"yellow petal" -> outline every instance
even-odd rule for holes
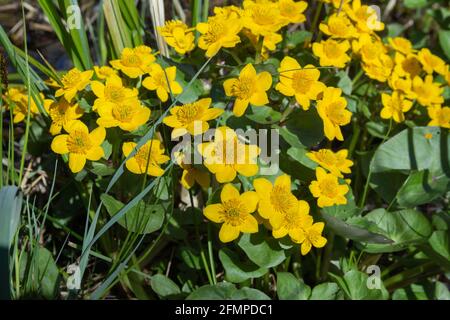
[[[89,135],[90,139],[97,145],[98,145],[102,144],[106,136],[106,132],[105,128],[101,127],[98,127],[92,131]]]
[[[212,221],[216,223],[220,223],[224,221],[223,220],[221,212],[223,211],[223,207],[222,204],[212,204],[207,206],[206,206],[203,211],[203,213],[205,216],[207,218]]]
[[[274,185],[275,186],[286,189],[290,191],[291,189],[291,179],[289,175],[284,174],[276,178]]]
[[[302,255],[306,255],[311,249],[311,242],[310,244],[309,240],[304,240],[301,245],[301,253]]]
[[[233,108],[233,114],[237,117],[241,117],[245,112],[249,104],[249,100],[243,100],[238,98],[235,102]]]
[[[91,84],[92,91],[93,91],[95,95],[99,98],[104,98],[104,96],[105,86],[101,83],[98,81],[92,81]]]
[[[240,226],[240,231],[244,233],[254,233],[258,232],[258,223],[256,219],[252,215],[248,215]]]
[[[234,180],[236,176],[236,171],[232,166],[226,165],[222,165],[220,170],[217,170],[216,174],[216,178],[219,183],[223,183],[230,182]]]
[[[259,200],[259,198],[256,192],[252,191],[247,191],[240,195],[240,199],[245,205],[245,209],[246,207],[247,211],[246,213],[251,213],[255,211]]]
[[[63,135],[59,135],[54,138],[51,144],[51,148],[53,151],[54,152],[58,154],[65,154],[69,153],[69,151],[67,145],[67,141],[68,135],[66,134],[61,134]]]
[[[104,151],[102,147],[100,146],[95,146],[91,148],[86,155],[86,158],[89,160],[93,161],[97,161],[104,156]]]
[[[124,142],[122,146],[122,150],[126,158],[129,155],[136,146],[137,144],[133,142]]]
[[[267,198],[272,190],[273,187],[271,182],[268,180],[264,178],[258,178],[253,181],[253,185],[259,197],[263,198]]]
[[[73,173],[75,173],[79,172],[84,168],[86,161],[86,156],[81,154],[77,154],[71,153],[69,155],[69,167]]]
[[[225,223],[226,224],[223,224],[219,232],[219,239],[224,243],[230,242],[238,238],[240,231],[239,233],[239,228]]]
[[[221,192],[221,199],[222,203],[232,199],[239,199],[240,195],[239,192],[232,184],[228,183],[223,188]]]

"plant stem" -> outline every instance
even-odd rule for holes
[[[319,1],[317,6],[316,9],[312,24],[311,25],[311,32],[314,36],[314,34],[316,31],[317,26],[321,11],[323,4],[323,2],[321,1]]]
[[[217,282],[216,275],[215,263],[214,260],[212,244],[211,235],[211,224],[208,223],[207,230],[208,228],[208,253],[210,262],[210,266],[212,274],[212,279],[214,284],[218,283]]]

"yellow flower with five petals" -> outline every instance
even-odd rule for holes
[[[163,164],[170,160],[168,156],[164,154],[164,148],[159,140],[151,139],[145,143],[142,147],[138,149],[134,156],[133,156],[127,160],[125,165],[129,171],[135,174],[142,174],[146,173],[151,176],[161,176],[164,174],[164,170],[161,168],[161,164]],[[136,148],[137,144],[133,142],[125,142],[122,146],[122,151],[127,158],[135,148]]]
[[[404,95],[398,92],[399,91],[395,91],[390,95],[384,93],[381,95],[383,107],[380,114],[381,118],[388,119],[392,118],[395,122],[399,123],[405,121],[404,113],[410,110],[413,104],[412,101],[405,99]]]
[[[241,232],[244,233],[256,233],[258,230],[258,223],[256,219],[252,214],[256,209],[258,202],[258,197],[255,191],[248,191],[241,194],[239,192],[232,184],[225,184],[221,192],[221,203],[208,205],[204,208],[203,213],[208,219],[216,223],[223,223],[219,232],[219,240],[224,243],[230,242],[238,238]]]
[[[135,130],[148,121],[151,113],[150,109],[142,105],[138,99],[134,98],[130,98],[121,102],[113,104],[98,104],[97,111],[100,117],[97,120],[97,124],[106,128],[114,127],[118,127],[126,131],[133,131]]]
[[[351,173],[350,167],[353,165],[353,161],[347,159],[348,155],[348,149],[342,149],[335,153],[329,149],[321,149],[317,151],[311,151],[306,154],[307,157],[332,173],[337,176],[342,178],[344,173]]]
[[[319,62],[321,66],[332,66],[336,67],[341,68],[345,67],[346,63],[350,61],[350,57],[346,53],[350,47],[350,43],[346,40],[339,42],[330,38],[317,43],[313,43],[312,48],[314,55],[320,58]]]
[[[313,219],[307,219],[303,227],[300,231],[298,235],[298,242],[301,243],[301,255],[305,255],[310,252],[310,251],[313,246],[317,248],[321,248],[325,246],[327,242],[326,238],[322,236],[322,234],[325,224],[322,222],[313,223]]]
[[[82,109],[76,104],[72,104],[68,102],[62,97],[59,101],[55,101],[50,99],[44,99],[44,107],[46,111],[49,115],[52,122],[50,128],[50,134],[55,135],[60,134],[63,127],[66,131],[69,126],[73,124],[73,122],[81,117],[84,113]]]
[[[151,65],[155,62],[156,58],[152,53],[152,49],[147,46],[142,45],[135,48],[124,48],[119,59],[113,60],[109,62],[115,69],[120,70],[126,75],[131,78],[136,78],[143,75],[147,73]]]
[[[78,70],[77,68],[73,68],[66,73],[61,79],[62,87],[55,92],[55,96],[58,97],[64,96],[64,97],[69,103],[73,99],[78,92],[84,90],[88,84],[89,84],[94,72],[93,70],[83,71]]]
[[[317,203],[320,208],[336,205],[346,204],[347,200],[345,196],[349,190],[349,186],[346,184],[340,185],[337,176],[331,173],[327,173],[323,168],[317,166],[316,171],[316,176],[317,180],[311,182],[309,188],[313,196],[317,198]]]
[[[142,85],[149,90],[156,91],[157,96],[162,102],[166,102],[169,98],[169,94],[176,95],[182,93],[183,89],[180,84],[176,80],[176,67],[172,66],[164,69],[158,64],[154,63],[151,67],[149,71],[149,76],[143,80]]]
[[[94,102],[93,108],[94,112],[99,106],[112,107],[116,104],[121,104],[127,100],[132,99],[136,99],[138,92],[136,88],[131,89],[123,86],[121,78],[117,76],[110,76],[106,81],[105,85],[99,81],[92,81],[91,84],[92,91],[93,91],[97,98]]]

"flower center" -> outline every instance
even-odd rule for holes
[[[67,109],[70,107],[67,103],[62,103],[62,102],[55,105],[55,104],[51,106],[49,112],[50,116],[54,123],[63,124],[65,121]]]
[[[421,67],[420,62],[415,58],[413,57],[405,59],[402,63],[402,67],[406,72],[410,74],[413,79],[416,75],[419,75],[421,71]]]
[[[138,55],[134,54],[129,54],[131,55],[126,55],[123,59],[123,65],[127,66],[128,67],[139,67],[141,64],[141,60]]]
[[[316,154],[316,156],[319,161],[324,163],[330,166],[334,165],[336,161],[335,155],[327,150],[319,150]]]
[[[105,96],[106,100],[111,102],[114,103],[119,103],[125,99],[125,95],[124,88],[115,86],[107,86],[105,90]]]
[[[78,85],[81,80],[81,73],[80,71],[76,69],[72,69],[66,74],[65,74],[61,80],[65,88],[66,87],[73,87]]]
[[[223,205],[223,209],[222,213],[225,223],[231,224],[232,226],[236,226],[241,225],[245,217],[245,205],[238,199],[231,199],[226,201],[221,205]]]
[[[177,111],[176,114],[177,119],[184,125],[192,122],[197,119],[198,113],[198,107],[194,104],[190,103],[192,104],[187,104]]]
[[[212,21],[210,22],[209,23],[209,27],[208,31],[204,36],[204,40],[206,44],[211,44],[216,42],[224,36],[226,32],[226,28],[225,28],[224,24],[216,21]]]
[[[339,57],[342,53],[340,48],[336,43],[332,42],[326,42],[324,45],[324,51],[325,55],[329,58],[334,58]]]
[[[292,85],[295,91],[301,93],[305,94],[306,93],[310,90],[313,84],[314,80],[313,75],[309,72],[305,70],[301,70],[297,71],[293,74]]]
[[[255,85],[254,81],[255,79],[247,77],[246,78],[245,76],[238,79],[231,89],[231,93],[235,96],[239,98],[239,99],[246,100],[250,99],[254,90],[254,85]]]
[[[75,131],[71,133],[67,139],[67,146],[70,153],[81,154],[86,154],[89,149],[91,148],[92,144],[91,142],[88,134],[82,131],[75,130]]]
[[[328,105],[327,110],[327,114],[329,118],[332,122],[336,124],[340,124],[345,122],[345,115],[344,111],[345,111],[338,102],[333,102]]]
[[[270,200],[273,207],[279,212],[283,213],[287,213],[291,208],[295,206],[296,202],[295,198],[287,188],[282,186],[275,186],[272,191],[270,196]]]
[[[117,105],[117,104],[113,106],[112,113],[114,118],[121,122],[131,122],[136,111],[133,107],[132,105],[125,103],[123,104]]]
[[[324,178],[319,184],[322,194],[329,198],[334,198],[337,194],[338,188],[338,184],[336,180],[331,178]]]
[[[135,159],[143,172],[147,168],[147,164],[150,165],[154,163],[154,154],[153,156],[154,151],[150,149],[150,146],[145,145],[139,149],[135,155]]]

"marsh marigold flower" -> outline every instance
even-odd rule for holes
[[[221,192],[221,204],[212,204],[205,207],[203,213],[208,219],[216,223],[223,223],[219,232],[219,239],[224,243],[230,242],[238,238],[241,232],[244,233],[256,233],[258,230],[258,222],[252,214],[256,209],[258,202],[258,197],[255,191],[248,191],[241,194],[239,192],[232,184],[225,184]]]
[[[160,166],[170,160],[168,156],[164,154],[164,148],[159,140],[153,139],[148,141],[138,150],[134,156],[127,160],[125,165],[129,171],[135,174],[142,174],[146,173],[151,176],[163,176],[164,170]],[[136,143],[132,142],[125,142],[122,146],[122,151],[127,158],[133,150],[137,145]]]
[[[388,38],[388,41],[392,48],[398,52],[399,52],[404,55],[408,55],[413,53],[416,50],[413,50],[412,44],[408,39],[401,37],[397,37],[393,38]]]
[[[444,61],[439,57],[431,53],[429,49],[425,48],[424,48],[420,50],[418,54],[418,58],[423,68],[426,73],[431,74],[433,73],[433,71],[438,73],[442,75],[444,75],[447,69],[447,68]]]
[[[78,70],[77,68],[73,68],[66,73],[61,79],[62,87],[55,92],[55,96],[58,97],[64,96],[64,97],[69,103],[73,99],[78,92],[84,90],[88,84],[89,84],[94,72],[93,70],[83,71]]]
[[[117,71],[112,68],[107,66],[103,66],[99,67],[98,66],[94,66],[94,70],[97,77],[102,80],[106,80],[108,78],[112,76],[117,76]]]
[[[303,13],[306,9],[308,5],[307,2],[303,1],[296,2],[292,0],[278,0],[278,6],[281,18],[286,20],[283,24],[294,23],[303,23],[306,19]]]
[[[349,186],[346,184],[341,185],[338,181],[338,177],[331,173],[327,173],[323,168],[319,167],[316,170],[316,176],[317,180],[311,182],[309,188],[312,194],[316,198],[318,198],[317,203],[320,208],[336,205],[346,204],[347,200],[345,196],[349,190]]]
[[[183,170],[180,182],[182,186],[188,190],[193,187],[195,183],[198,183],[203,189],[207,189],[210,185],[210,177],[209,173],[202,170],[198,167],[193,165],[186,160],[186,154],[182,152],[176,152],[175,155],[177,163]]]
[[[258,74],[252,64],[247,64],[241,71],[238,78],[229,79],[224,82],[224,88],[226,95],[236,97],[236,100],[234,104],[233,111],[234,115],[238,117],[242,116],[245,112],[249,104],[256,106],[263,106],[269,102],[266,91],[268,91],[272,84],[272,78],[269,72],[264,71]]]
[[[97,97],[95,101],[93,106],[93,110],[97,110],[98,106],[111,107],[115,104],[120,104],[130,99],[137,99],[138,92],[136,88],[131,89],[123,86],[121,78],[117,76],[110,76],[106,81],[106,83],[104,84],[98,81],[92,81],[91,86],[92,90]]]
[[[346,40],[342,42],[337,41],[332,39],[329,39],[324,41],[313,43],[312,49],[315,56],[320,58],[319,62],[321,66],[334,66],[339,68],[343,68],[348,61],[350,61],[350,57],[346,53],[350,47],[350,43]]]
[[[198,44],[201,49],[206,50],[206,56],[211,57],[217,54],[222,47],[227,48],[231,48],[241,41],[238,34],[242,28],[241,22],[237,17],[233,16],[227,19],[220,16],[213,17],[209,17],[207,23],[198,23],[196,27],[197,31],[201,33]]]
[[[342,149],[335,153],[329,149],[321,149],[317,151],[311,151],[307,153],[307,157],[335,175],[342,178],[344,173],[345,174],[351,173],[350,167],[354,164],[351,160],[347,159],[348,155],[348,149]]]
[[[13,114],[13,122],[18,123],[22,121],[27,117],[28,111],[30,111],[30,116],[33,116],[39,113],[39,111],[35,102],[30,95],[30,100],[28,105],[28,96],[24,89],[14,88],[10,87],[5,95],[6,100],[8,107],[12,110]]]
[[[257,36],[260,35],[264,36],[271,33],[275,33],[285,25],[289,23],[287,19],[282,16],[278,4],[267,0],[255,2],[250,0],[246,0],[243,2],[244,12],[242,17],[243,25],[244,27],[251,31],[251,33]]]
[[[276,178],[275,182],[273,184],[268,180],[264,178],[258,178],[254,180],[253,185],[260,199],[258,210],[259,215],[263,218],[269,220],[269,221],[273,229],[279,229],[284,221],[284,216],[290,211],[298,211],[299,202],[295,196],[291,193],[291,181],[290,176],[284,174]]]
[[[196,47],[194,42],[195,38],[193,33],[191,29],[183,22],[178,20],[172,20],[170,21],[166,21],[164,27],[158,27],[158,31],[164,38],[164,39],[168,45],[174,48],[177,53],[183,55],[191,51]]]
[[[351,21],[342,12],[340,15],[334,14],[329,17],[326,23],[322,22],[319,26],[319,29],[325,34],[333,38],[342,39],[346,39],[355,38],[358,34],[356,29],[353,25]]]
[[[395,122],[399,123],[405,121],[404,113],[410,110],[413,104],[412,101],[407,100],[401,93],[395,91],[390,95],[384,93],[381,95],[383,107],[380,114],[381,118],[388,119],[392,118]]]
[[[421,105],[426,107],[430,107],[434,105],[440,105],[444,102],[443,93],[444,88],[438,83],[433,82],[433,78],[431,75],[427,75],[424,80],[417,75],[413,80],[412,86],[412,90],[416,95],[418,101]]]
[[[231,128],[225,127],[220,127],[215,130],[214,141],[208,142],[198,145],[198,151],[204,158],[204,164],[215,176],[219,183],[224,183],[233,181],[238,173],[247,177],[256,175],[259,169],[256,159],[261,150],[255,145],[248,145],[241,142],[235,132]]]
[[[149,90],[156,91],[157,96],[162,102],[166,102],[169,98],[169,94],[177,95],[182,93],[183,89],[179,83],[175,80],[176,76],[176,67],[172,66],[164,69],[158,64],[153,64],[149,71],[149,76],[143,80],[142,85]]]
[[[152,49],[147,46],[142,45],[133,49],[131,48],[124,48],[121,54],[120,59],[110,61],[110,63],[115,69],[120,70],[126,75],[131,78],[136,78],[147,73],[150,66],[154,63],[156,58],[152,53]]]
[[[297,236],[298,240],[301,244],[301,254],[306,255],[310,251],[313,246],[317,248],[321,248],[325,246],[328,240],[322,236],[322,232],[324,228],[324,223],[322,222],[313,223],[313,219],[307,219],[304,224]]]
[[[323,119],[324,131],[325,135],[330,141],[335,138],[341,141],[343,141],[342,133],[340,127],[349,123],[350,123],[352,113],[346,109],[347,103],[346,99],[341,96],[342,90],[337,88],[329,87],[324,91],[322,100],[317,102],[317,109],[319,116]]]
[[[428,124],[428,126],[439,126],[441,127],[450,129],[450,107],[445,107],[436,106],[432,107],[428,107],[428,114],[431,120]]]
[[[60,134],[63,127],[66,131],[69,126],[73,124],[74,121],[80,118],[83,114],[83,110],[76,104],[72,104],[68,102],[63,97],[58,101],[54,101],[50,99],[44,99],[44,107],[46,111],[49,115],[52,122],[50,128],[50,134],[55,135]]]
[[[106,133],[105,129],[102,127],[98,127],[90,132],[87,126],[79,120],[72,123],[66,130],[69,134],[62,134],[55,137],[52,142],[51,149],[58,154],[69,154],[69,168],[74,173],[80,172],[84,167],[86,163],[86,160],[97,161],[104,156],[104,151],[101,145],[105,139]]]
[[[421,65],[416,55],[412,54],[405,56],[399,53],[396,53],[395,58],[395,62],[394,73],[395,73],[402,77],[408,77],[412,78],[412,79],[420,74],[422,70]]]
[[[318,80],[320,76],[320,71],[312,65],[309,64],[302,68],[296,60],[290,57],[286,57],[281,61],[280,68],[278,68],[280,81],[276,86],[276,90],[277,90],[286,96],[295,96],[297,102],[301,105],[304,110],[308,110],[310,106],[310,101],[317,99],[318,94],[322,92],[326,87],[323,83]]]
[[[115,104],[98,104],[97,111],[100,117],[97,120],[97,124],[106,128],[114,127],[118,127],[123,130],[132,132],[148,121],[151,113],[150,109],[143,106],[137,98],[131,98]]]
[[[357,27],[359,31],[369,33],[375,31],[382,31],[384,28],[384,24],[379,20],[377,12],[373,7],[366,5],[362,5],[360,0],[353,0],[351,4],[343,6],[344,10],[351,19],[355,22]]]
[[[210,108],[211,98],[204,98],[192,103],[185,104],[181,106],[175,106],[170,109],[170,114],[163,119],[163,123],[170,127],[175,128],[172,132],[172,138],[186,134],[187,132],[193,136],[199,134],[206,132],[209,128],[208,121],[215,119],[223,113],[224,109],[214,108]]]
[[[281,222],[278,228],[272,228],[272,234],[274,238],[278,239],[286,236],[287,235],[295,242],[300,243],[302,239],[301,235],[302,233],[302,228],[308,225],[308,222],[313,219],[309,214],[309,204],[305,201],[299,199],[298,204],[295,208],[288,211],[284,214],[282,216]]]

